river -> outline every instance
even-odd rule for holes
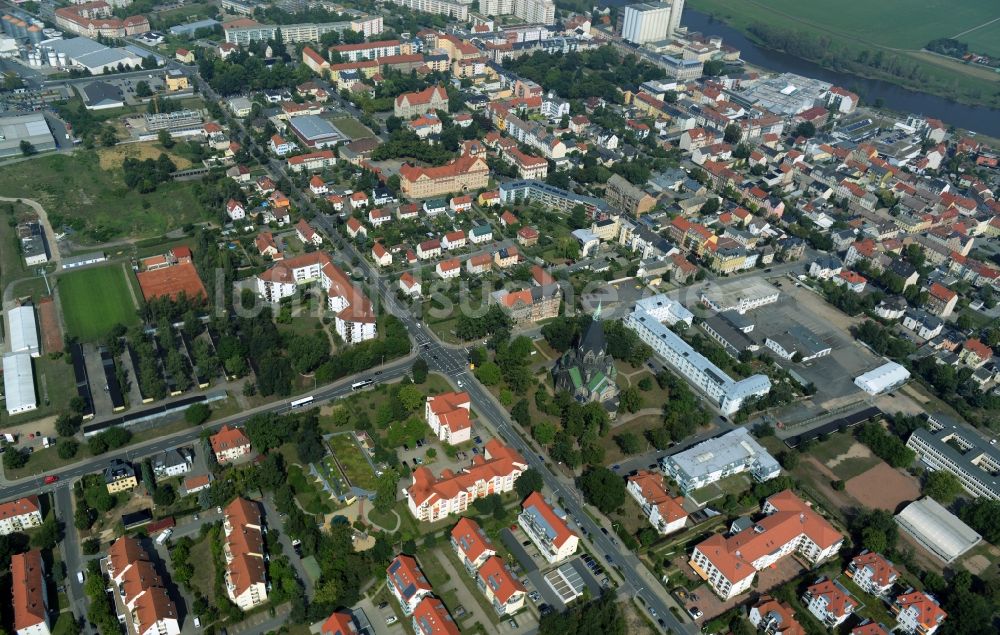
[[[741,58],[751,64],[776,72],[788,72],[823,80],[856,92],[869,104],[880,98],[885,107],[898,112],[918,114],[939,119],[948,124],[1000,139],[1000,110],[961,104],[941,97],[908,89],[885,81],[866,78],[827,69],[817,64],[785,53],[767,49],[756,44],[739,31],[702,13],[689,9],[684,9],[681,23],[690,30],[722,37],[725,43],[741,50]],[[602,0],[601,6],[628,4],[623,0]]]

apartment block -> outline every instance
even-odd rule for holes
[[[579,537],[566,525],[564,512],[549,505],[539,492],[533,492],[522,504],[522,511],[518,518],[518,524],[549,563],[561,562],[574,554],[578,548]]]
[[[261,511],[257,503],[238,497],[224,509],[224,519],[223,528],[225,533],[223,551],[226,562],[225,581],[228,598],[243,610],[247,611],[266,602],[268,598],[265,556],[264,529]]]

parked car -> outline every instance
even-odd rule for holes
[[[689,615],[694,619],[698,619],[703,616],[703,612],[697,607],[690,607],[688,610]]]

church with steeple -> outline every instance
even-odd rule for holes
[[[568,391],[579,403],[600,402],[613,418],[617,414],[619,399],[619,390],[616,384],[617,372],[612,356],[607,353],[607,343],[602,323],[600,319],[601,307],[599,304],[592,317],[592,321],[575,347],[567,350],[557,361],[552,371],[555,389]]]

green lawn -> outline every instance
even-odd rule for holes
[[[16,164],[0,168],[0,190],[5,196],[35,199],[45,206],[54,229],[58,231],[68,225],[79,231],[73,239],[79,242],[104,242],[127,236],[144,237],[159,235],[188,223],[214,218],[218,214],[201,206],[195,194],[196,182],[174,182],[162,184],[152,193],[142,194],[125,186],[121,168],[101,169],[97,152],[80,150],[71,155],[57,154],[37,158],[26,164]],[[30,165],[30,178],[25,178],[25,165]]]
[[[137,324],[139,320],[129,287],[130,283],[121,264],[112,264],[105,266],[80,270],[61,275],[58,279],[58,288],[68,333],[84,341],[95,340],[105,335],[117,323],[129,326]]]
[[[0,221],[0,287],[5,287],[9,281],[27,275],[26,268],[20,249],[20,241],[17,236],[16,228],[9,224],[30,208],[22,204],[4,201],[0,205],[0,209],[4,212]]]
[[[880,462],[878,458],[867,452],[868,456],[844,457],[857,442],[850,432],[832,434],[827,441],[815,444],[807,452],[828,467],[841,479],[846,481],[865,472]]]
[[[307,512],[315,515],[331,513],[333,509],[326,494],[310,475],[297,465],[289,465],[287,470],[288,474],[288,482],[302,508]]]
[[[374,492],[376,485],[376,477],[362,450],[351,438],[349,434],[341,434],[330,437],[329,446],[346,473],[346,476],[354,486],[369,490]]]
[[[373,133],[359,121],[350,117],[334,119],[330,122],[345,135],[354,140],[361,138],[369,138],[374,137]]]

